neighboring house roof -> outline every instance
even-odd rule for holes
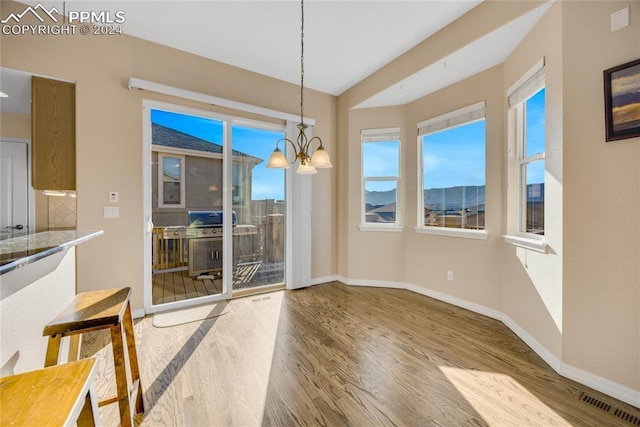
[[[162,146],[193,151],[197,151],[218,154],[222,154],[224,148],[219,144],[207,141],[167,127],[152,122],[152,144],[155,146]],[[233,155],[245,158],[251,160],[256,164],[260,163],[264,160],[236,150],[233,150]]]

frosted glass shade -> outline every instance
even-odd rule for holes
[[[321,145],[314,153],[312,157],[309,165],[315,168],[332,168],[332,166],[329,155],[325,149]]]
[[[316,174],[317,170],[313,167],[303,162],[301,162],[297,170],[295,171],[299,174]]]
[[[278,147],[272,153],[270,157],[266,166],[268,168],[276,168],[289,169],[289,165],[287,160],[283,153],[282,153]]]

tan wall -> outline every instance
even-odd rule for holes
[[[386,281],[404,281],[404,263],[405,255],[404,232],[390,232],[362,231],[358,228],[361,224],[362,201],[361,176],[361,130],[368,129],[398,127],[404,129],[404,107],[391,107],[359,110],[352,110],[349,115],[348,159],[348,211],[347,244],[346,277],[353,279],[360,279]],[[406,178],[401,176],[398,188],[398,200],[401,201],[406,198],[403,191]],[[401,159],[405,158],[407,154],[406,141],[407,135],[403,134],[401,144]],[[398,220],[408,228],[406,224],[407,218],[406,212],[399,212]]]
[[[486,29],[483,22],[497,22],[494,18],[517,15],[515,8],[530,6],[525,2],[487,2],[338,97],[339,154],[347,161],[338,168],[339,180],[337,206],[339,235],[347,238],[338,242],[338,273],[355,282],[371,280],[406,283],[496,310],[564,374],[635,403],[640,385],[640,156],[638,138],[606,144],[604,138],[602,70],[640,57],[640,8],[637,1],[593,2],[556,2],[505,62],[501,65],[406,106],[403,133],[404,231],[390,236],[383,233],[364,234],[356,230],[359,219],[359,128],[397,125],[403,107],[350,111],[353,106],[435,61],[443,51],[456,51],[471,33],[480,36]],[[417,175],[413,134],[417,122],[474,102],[486,96],[488,109],[487,194],[487,226],[490,236],[487,242],[417,234],[412,230],[415,220]],[[499,235],[509,232],[508,152],[506,90],[541,58],[546,56],[547,114],[546,236],[550,253],[543,254],[506,244]],[[610,14],[631,4],[631,27],[610,33]],[[454,270],[454,284],[446,282],[446,270]],[[378,259],[391,265],[378,266]],[[459,261],[460,253],[468,262]]]
[[[128,285],[133,287],[132,305],[137,309],[143,306],[143,253],[142,124],[142,101],[145,97],[212,111],[210,106],[126,88],[130,76],[247,103],[297,114],[299,106],[299,90],[297,86],[128,36],[1,36],[1,65],[8,67],[76,82],[78,229],[104,229],[104,235],[80,246],[77,251],[78,263],[78,289],[82,291]],[[335,234],[333,225],[335,206],[333,198],[335,183],[334,170],[322,170],[313,179],[313,228],[312,256],[319,261],[312,266],[313,277],[329,276],[335,269]],[[318,121],[314,134],[322,136],[328,151],[333,154],[335,146],[335,97],[309,90],[305,94],[305,113]],[[108,205],[109,190],[119,191],[120,218],[103,219],[103,207]],[[1,16],[24,10],[23,4],[2,1]]]
[[[502,298],[501,311],[522,328],[558,360],[562,359],[562,315],[563,215],[562,205],[563,189],[562,157],[563,135],[562,100],[563,74],[562,43],[557,42],[562,38],[562,6],[557,2],[541,19],[504,63],[504,83],[501,94],[505,107],[505,118],[507,113],[505,97],[507,90],[541,59],[545,57],[546,111],[545,194],[545,240],[550,246],[546,254],[503,243],[502,263]],[[516,232],[515,218],[517,217],[514,187],[509,188],[505,185],[502,190],[505,204],[502,218],[504,231],[511,234]],[[515,182],[517,170],[508,168],[507,156],[505,156],[504,172],[510,182]],[[510,149],[515,153],[515,148],[508,139],[507,124],[505,119],[504,136],[504,152]]]
[[[0,115],[0,135],[4,138],[26,140],[31,140],[31,116],[28,114],[1,112]]]
[[[405,161],[407,202],[405,206],[408,214],[405,263],[406,279],[409,283],[478,304],[495,310],[499,309],[500,303],[499,269],[495,269],[495,259],[499,257],[501,247],[502,175],[502,129],[503,117],[502,66],[498,66],[409,104],[407,110],[407,134],[412,136],[406,140],[407,161]],[[486,100],[486,229],[489,234],[487,241],[457,237],[417,234],[413,229],[417,224],[418,171],[415,156],[417,149],[417,123],[473,104]],[[453,271],[455,281],[447,282],[447,271]]]
[[[564,201],[565,209],[564,308],[563,359],[567,364],[640,391],[640,137],[609,143],[605,142],[603,94],[603,70],[640,58],[640,5],[638,1],[595,2],[562,2],[563,46],[564,68]],[[630,5],[630,26],[612,33],[610,29],[610,14]]]

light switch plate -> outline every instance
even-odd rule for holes
[[[104,206],[104,218],[118,218],[119,216],[119,207],[108,206]]]
[[[613,32],[628,26],[629,24],[629,6],[616,12],[611,15],[611,31]]]

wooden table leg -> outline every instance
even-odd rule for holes
[[[121,425],[127,427],[133,426],[133,418],[131,409],[129,403],[129,395],[126,369],[124,353],[124,345],[123,326],[122,322],[117,325],[111,327],[111,336],[114,359],[114,365],[117,390],[117,396],[120,415]]]
[[[142,396],[142,386],[140,381],[140,377],[135,339],[132,317],[130,308],[130,304],[127,303],[127,306],[123,318],[129,358],[129,362],[132,380],[132,382],[137,390],[136,392],[135,413],[144,413],[144,406]]]
[[[44,366],[47,367],[53,366],[57,364],[61,342],[62,334],[56,334],[49,337],[47,349],[46,351],[45,362]]]

